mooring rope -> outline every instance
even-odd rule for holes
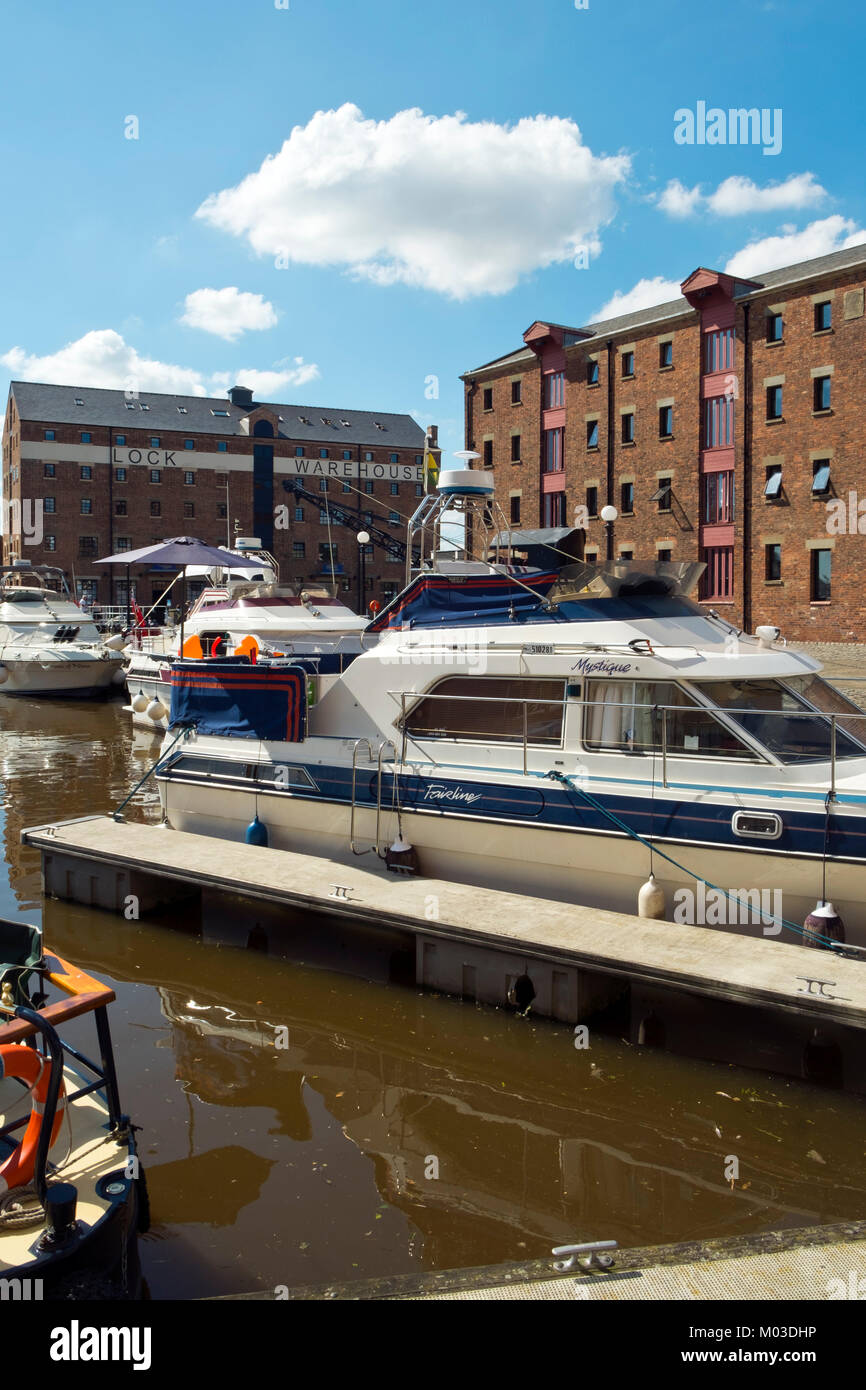
[[[128,795],[111,814],[113,819],[119,819],[124,808],[149,777],[161,767],[179,742],[190,736],[192,729],[188,727],[183,729],[165,752],[159,756],[157,760],[133,788]]]
[[[661,857],[695,880],[720,893],[726,898],[741,907],[745,905],[740,898],[678,862],[634,830],[580,786],[573,785],[570,778],[557,770],[547,773],[549,779],[563,783],[571,790],[578,792],[592,806],[628,835],[648,848],[651,854]],[[762,920],[768,917],[801,937],[805,937],[806,929],[774,914],[761,912]],[[819,933],[810,933],[810,939],[831,947],[838,947],[840,943]]]

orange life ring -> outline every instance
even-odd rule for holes
[[[0,1045],[0,1077],[18,1078],[26,1082],[32,1091],[31,1112],[23,1138],[13,1153],[0,1168],[0,1193],[30,1182],[34,1174],[37,1149],[52,1068],[50,1061],[33,1049],[23,1044]],[[62,1080],[49,1148],[56,1142],[62,1125],[65,1102],[65,1087]]]

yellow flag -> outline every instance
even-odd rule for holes
[[[424,474],[425,492],[438,485],[439,465],[436,459],[432,453],[428,451],[425,457]]]

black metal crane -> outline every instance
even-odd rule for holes
[[[386,529],[364,519],[364,515],[331,501],[325,494],[308,491],[299,478],[283,479],[283,489],[307,502],[312,506],[329,512],[332,524],[348,527],[356,536],[363,531],[369,535],[371,542],[385,550],[393,559],[405,562],[407,549],[406,544]]]

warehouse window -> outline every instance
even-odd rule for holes
[[[83,515],[88,515],[92,514],[92,500],[88,498],[82,498],[80,501],[80,513]]]
[[[830,459],[825,459],[813,460],[813,476],[811,490],[812,494],[819,495],[827,493],[830,489]]]
[[[184,439],[184,450],[193,450],[195,446],[193,439]]]
[[[118,482],[127,482],[127,471],[125,467],[119,467],[115,469],[115,480]]]
[[[217,442],[217,450],[221,452],[227,452],[227,442],[222,440]]]
[[[43,509],[45,513],[53,514],[56,510],[56,502],[54,496],[50,497],[45,497],[43,500]]]
[[[91,433],[87,432],[82,432],[80,437],[82,443],[92,443],[92,438]]]
[[[831,407],[831,376],[825,375],[814,378],[813,383],[813,408],[814,412],[828,411]]]
[[[44,463],[43,476],[47,478],[54,478],[56,471],[54,463]]]
[[[195,485],[195,473],[191,470],[186,470],[184,473],[184,485],[187,486]]]
[[[812,549],[811,554],[811,571],[810,602],[825,602],[831,599],[831,574],[832,550],[828,549]]]
[[[92,467],[86,465],[80,467],[80,480],[92,480]]]
[[[765,547],[765,581],[770,582],[780,581],[781,576],[781,545],[777,543],[767,543]]]
[[[832,323],[832,304],[830,300],[826,300],[815,304],[814,309],[814,332],[825,332],[831,329]]]
[[[782,386],[780,385],[771,386],[766,389],[766,420],[776,420],[782,418],[783,399]]]

